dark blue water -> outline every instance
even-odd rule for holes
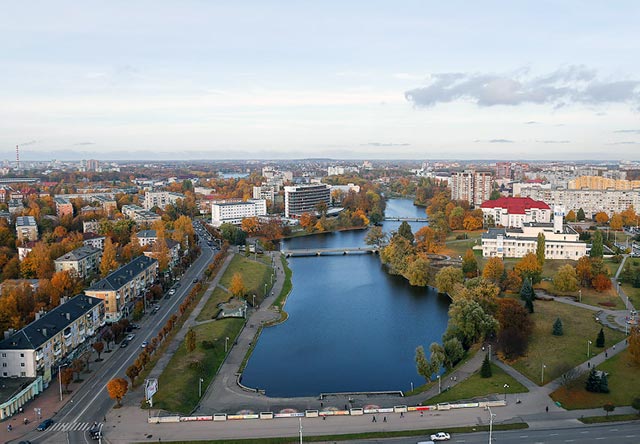
[[[293,273],[293,290],[289,297],[285,308],[290,318],[283,324],[264,330],[243,374],[243,384],[266,390],[266,395],[274,397],[315,396],[321,393],[352,391],[408,390],[411,383],[419,384],[424,381],[416,372],[414,358],[416,346],[423,344],[427,350],[431,342],[439,342],[447,322],[448,299],[429,289],[412,287],[402,278],[389,275],[382,269],[378,256],[369,255],[290,258],[289,263]],[[293,239],[286,242],[286,248],[356,246],[362,245],[366,230],[337,233]],[[423,217],[424,209],[415,209],[409,200],[393,200],[388,202],[387,215]],[[384,231],[397,229],[398,223],[385,223]],[[422,224],[414,224],[414,231]]]

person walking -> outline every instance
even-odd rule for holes
[[[385,415],[383,418],[383,422],[386,423],[387,422],[387,418]]]
[[[372,418],[372,422],[377,422],[376,419],[375,414]]]
[[[546,413],[550,412],[549,411],[549,407],[547,405],[546,407]]]

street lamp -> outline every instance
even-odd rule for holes
[[[202,396],[202,382],[204,381],[203,378],[199,378],[199,398],[203,397]]]
[[[493,419],[494,419],[496,415],[492,413],[490,408],[488,405],[487,408],[490,414],[490,420],[489,439],[489,444],[493,443],[492,442],[492,429]]]
[[[412,393],[414,389],[413,382],[410,383],[411,387],[411,388]]]
[[[581,302],[582,291],[583,290],[579,289],[579,302]]]
[[[587,359],[589,359],[590,355],[590,346],[592,343],[592,341],[588,340],[587,343]]]
[[[507,390],[510,386],[509,385],[505,383],[504,385],[505,393],[505,402],[506,404],[507,396]]]
[[[266,299],[267,291],[267,283],[265,282],[264,286],[265,290],[264,288],[264,295]]]
[[[61,368],[63,367],[67,367],[67,364],[63,364],[58,366],[58,371],[59,387],[59,391],[60,401],[64,400],[63,399],[62,385],[61,378]]]
[[[438,383],[439,390],[439,394],[441,394],[441,376],[439,375],[437,375]]]
[[[546,367],[546,365],[544,364],[542,364],[541,369],[541,385],[544,385],[544,370]]]
[[[255,304],[255,294],[253,294],[253,305],[252,305],[255,310],[256,305]]]
[[[225,353],[227,353],[228,347],[228,343],[229,337],[225,337]]]
[[[303,436],[302,434],[303,430],[301,418],[299,418],[299,440],[300,444],[302,444],[303,440]]]

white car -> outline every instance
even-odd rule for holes
[[[126,336],[126,340],[128,341],[132,341],[134,339],[135,335],[133,334],[129,334]]]
[[[447,433],[443,432],[439,432],[431,435],[430,438],[432,441],[443,441],[450,440],[450,435]]]

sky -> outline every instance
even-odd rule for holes
[[[0,24],[0,158],[15,158],[15,145],[20,144],[22,158],[180,159],[287,158],[322,157],[365,159],[421,159],[640,160],[640,1],[481,1],[204,1],[38,1],[3,2]]]

